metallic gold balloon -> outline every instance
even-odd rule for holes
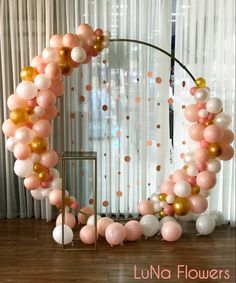
[[[32,141],[30,145],[31,147],[31,151],[36,153],[40,153],[44,152],[47,148],[47,143],[45,139],[41,137],[35,137]]]
[[[61,71],[62,74],[68,76],[70,75],[72,71],[72,67],[70,63],[70,62],[62,60],[62,61],[59,62],[59,64]]]
[[[25,108],[26,112],[30,115],[34,114],[34,109],[33,108],[29,106],[30,107],[27,107]]]
[[[166,201],[166,196],[168,195],[164,193],[160,193],[158,196],[158,199],[161,201]]]
[[[208,126],[213,124],[213,121],[211,120],[207,120],[204,125],[207,127]]]
[[[196,79],[195,83],[198,88],[205,88],[206,86],[206,82],[204,78],[200,77]]]
[[[60,47],[58,51],[59,57],[63,60],[69,60],[71,57],[71,49],[67,47],[62,47],[61,48]]]
[[[37,75],[38,73],[36,69],[30,66],[27,66],[23,68],[20,73],[21,79],[24,81],[34,81],[34,79]]]
[[[45,170],[42,171],[38,173],[38,178],[42,181],[46,181],[49,175],[48,174]]]
[[[44,170],[45,168],[41,163],[37,162],[35,163],[34,163],[33,167],[33,171],[37,173],[38,173]]]
[[[184,165],[183,168],[185,171],[189,168],[188,167],[187,165]]]
[[[197,185],[193,185],[192,188],[192,194],[195,195],[199,193],[200,191],[200,187]]]
[[[221,156],[222,150],[221,146],[217,143],[213,143],[208,146],[208,151],[211,158],[215,158],[219,156],[220,154]]]
[[[99,42],[100,43],[104,41],[104,36],[102,35],[96,37],[96,42]]]
[[[160,217],[162,218],[166,216],[166,212],[165,214],[164,210],[161,210],[159,213]]]
[[[173,203],[173,207],[176,214],[182,216],[182,215],[186,215],[189,211],[190,207],[189,206],[188,200],[185,198],[177,197]]]
[[[65,206],[69,206],[70,208],[71,202],[71,201],[69,197],[65,197],[64,201],[65,205]],[[57,205],[56,204],[56,208],[60,210],[62,209],[62,204],[61,203]]]
[[[98,53],[100,53],[103,49],[103,48],[102,44],[96,43],[93,47],[94,50]]]
[[[29,120],[29,115],[25,109],[21,108],[18,108],[11,111],[10,116],[11,121],[16,124],[25,123],[27,123]]]

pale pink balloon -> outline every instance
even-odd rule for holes
[[[57,107],[54,105],[52,106],[43,110],[45,110],[45,113],[42,117],[42,119],[50,120],[55,118],[57,116],[58,110],[57,112]]]
[[[49,43],[50,47],[57,48],[63,47],[63,36],[59,34],[54,34],[56,35],[53,35],[50,39]]]
[[[188,197],[188,201],[190,206],[190,210],[194,213],[200,214],[204,212],[207,209],[208,205],[207,199],[203,196],[199,194],[195,195],[192,195]]]
[[[37,106],[38,105],[36,99],[37,98],[34,98],[27,101],[28,106],[33,107],[33,108]]]
[[[79,45],[79,40],[77,35],[70,33],[68,33],[64,35],[63,38],[63,44],[67,47],[71,48],[75,47]]]
[[[54,62],[52,62],[48,64],[47,65],[45,68],[45,72],[46,76],[47,76],[51,79],[56,79],[60,78],[61,74],[61,72],[60,68],[58,64]]]
[[[210,125],[206,127],[204,131],[204,138],[207,142],[212,143],[219,142],[222,138],[223,134],[223,130],[222,127],[215,125]]]
[[[24,144],[30,143],[35,136],[35,132],[28,127],[24,126],[19,128],[18,128],[15,133],[15,136],[16,140],[22,143],[26,143]]]
[[[7,120],[3,122],[2,126],[2,130],[4,134],[8,137],[14,137],[15,135],[16,129],[17,131],[17,126],[9,119],[7,119]]]
[[[42,64],[45,64],[46,63],[41,55],[37,56],[36,56],[32,59],[31,64],[32,67],[36,68]]]
[[[184,115],[187,120],[191,122],[197,122],[199,117],[198,114],[199,109],[198,108],[196,104],[191,104],[187,106],[184,110]]]
[[[220,141],[221,144],[231,144],[233,142],[234,138],[234,133],[229,129],[223,129],[223,132],[222,137]]]
[[[44,48],[42,52],[42,56],[46,63],[55,62],[57,62],[59,60],[59,56],[58,51],[56,48],[49,47],[45,47],[47,48]]]
[[[138,210],[141,215],[154,214],[155,214],[155,212],[154,207],[152,202],[148,200],[144,200],[140,202],[138,206]]]
[[[85,41],[86,41],[92,38],[93,34],[93,30],[91,26],[87,24],[81,24],[77,29],[77,33],[79,37],[80,38],[81,38]]]
[[[169,204],[167,204],[166,206],[165,204],[164,211],[167,216],[171,216],[171,215],[175,214],[173,206]]]
[[[39,91],[36,98],[38,105],[43,108],[48,108],[54,105],[56,101],[56,98],[53,92],[49,90],[44,90],[46,91]]]
[[[94,214],[94,210],[92,208],[88,207],[85,207],[81,208],[79,213],[77,214],[78,222],[81,224],[86,224],[89,217]]]
[[[45,64],[41,64],[36,68],[38,73],[40,74],[44,74],[45,73],[46,63]]]
[[[49,89],[50,90],[52,90],[57,97],[63,95],[63,94],[65,90],[65,86],[63,82],[64,81],[62,81],[58,79],[54,80],[51,81],[51,85]]]
[[[222,152],[220,156],[219,157],[220,159],[225,161],[229,160],[233,157],[234,153],[234,150],[232,146],[230,145],[222,145]]]
[[[34,124],[32,129],[35,131],[36,135],[36,136],[43,137],[47,137],[51,134],[52,130],[51,123],[47,120],[40,120],[38,121]]]
[[[197,123],[192,125],[189,128],[189,135],[193,140],[197,141],[201,141],[203,139],[203,135],[205,128],[203,125]]]
[[[129,241],[137,241],[142,236],[143,230],[141,225],[138,221],[134,220],[130,220],[132,221],[128,221],[125,225],[126,231],[126,240]]]
[[[201,116],[198,120],[199,123],[203,125],[207,122],[207,119],[205,118],[201,118]]]
[[[57,164],[58,160],[58,155],[54,150],[50,150],[50,149],[45,152],[41,154],[41,156],[40,163],[47,168],[49,168],[53,167]]]
[[[14,148],[14,155],[16,159],[23,160],[29,158],[31,154],[31,150],[29,146],[27,144],[21,143],[17,143]]]
[[[196,150],[195,154],[194,152],[194,157],[197,162],[199,163],[203,163],[207,162],[209,158],[209,154],[207,149],[203,148],[199,148],[201,149]]]
[[[167,180],[168,181],[164,181],[161,186],[161,192],[164,193],[173,195],[174,193],[174,187],[175,183],[171,181]]]
[[[27,102],[21,98],[16,94],[13,94],[9,96],[7,100],[7,105],[10,110],[13,110],[17,108],[23,108],[27,107]]]
[[[62,201],[62,191],[58,189],[55,189],[51,191],[49,195],[49,200],[50,204],[55,205],[60,205]]]
[[[75,227],[76,223],[76,219],[74,215],[70,212],[65,212],[64,219],[64,224],[68,226],[72,229]],[[63,224],[62,223],[62,214],[63,213],[59,214],[56,220],[56,226],[59,225]]]
[[[182,227],[177,222],[173,221],[168,221],[163,224],[161,232],[162,236],[165,241],[170,241],[168,242],[176,241],[181,237],[182,233]]]
[[[111,223],[107,228],[105,234],[105,236],[107,241],[111,246],[112,247],[118,245],[122,245],[124,240],[125,240],[126,236],[126,229],[122,224],[118,223]]]
[[[202,148],[208,148],[209,144],[206,140],[205,141],[204,139],[200,141],[200,144]]]
[[[201,172],[197,175],[196,182],[197,184],[200,188],[209,190],[210,189],[214,187],[216,183],[216,174],[212,172],[206,170]]]
[[[105,237],[105,233],[107,228],[110,224],[114,222],[114,220],[108,217],[102,217],[102,218],[98,220],[97,226],[98,232],[100,236]]]
[[[80,231],[79,237],[80,235],[80,240],[85,244],[90,245],[94,244],[96,239],[95,234],[95,227],[92,225],[85,225]]]
[[[206,103],[197,103],[197,106],[199,110],[204,109],[206,109]]]
[[[207,169],[207,165],[204,163],[198,163],[197,166],[200,172],[203,171],[205,171]]]
[[[24,179],[24,184],[25,188],[31,190],[36,189],[40,186],[40,182],[41,182],[37,175],[35,174],[33,174],[29,176]]]
[[[187,181],[188,176],[185,170],[181,169],[176,170],[173,174],[173,178],[172,176],[173,182],[175,182],[176,183],[182,181]]]

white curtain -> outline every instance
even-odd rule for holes
[[[175,56],[189,68],[195,77],[201,76],[205,78],[213,96],[216,96],[222,99],[225,112],[231,115],[233,121],[231,127],[235,134],[235,0],[177,0],[176,13],[174,19],[176,25],[175,36]],[[186,151],[187,145],[184,145],[187,138],[186,123],[184,121],[182,105],[193,102],[193,98],[189,94],[188,89],[195,84],[189,77],[179,66],[175,66],[175,92],[174,141],[174,163],[176,167],[183,166],[179,157],[180,153]],[[213,190],[209,199],[209,209],[217,209],[223,211],[225,218],[230,221],[231,225],[235,227],[236,218],[235,211],[235,158],[231,160],[223,163],[223,167],[221,171],[218,175],[217,185]],[[186,86],[182,87],[182,81],[186,81]]]
[[[58,103],[61,112],[54,122],[54,135],[50,142],[57,151],[72,150],[94,150],[98,152],[98,204],[99,212],[121,214],[127,215],[137,213],[137,204],[139,200],[145,198],[158,189],[159,185],[169,173],[169,145],[168,100],[169,86],[168,88],[170,60],[163,54],[141,45],[124,43],[111,43],[110,49],[97,58],[88,66],[84,66],[75,72],[66,82],[65,96]],[[87,22],[95,28],[100,27],[105,30],[110,30],[113,38],[131,38],[149,42],[170,52],[171,34],[171,0],[113,0],[109,1],[103,0],[0,0],[0,87],[1,93],[0,124],[8,117],[6,102],[8,96],[14,92],[19,81],[19,72],[22,67],[30,64],[30,60],[47,46],[51,35],[59,33],[75,32],[77,26],[81,23]],[[22,180],[15,177],[13,170],[13,156],[5,148],[5,138],[1,133],[0,162],[0,217],[40,217],[50,219],[51,209],[46,201],[33,201],[30,194],[23,187]],[[68,166],[68,190],[79,198],[81,205],[88,205],[91,200],[91,167],[87,161],[81,164],[71,162]],[[92,90],[88,90],[87,85],[91,85]]]

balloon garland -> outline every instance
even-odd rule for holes
[[[13,152],[15,158],[14,171],[18,177],[24,177],[24,185],[31,193],[34,198],[40,200],[48,197],[50,203],[60,209],[62,201],[62,182],[59,171],[54,168],[59,158],[57,153],[48,147],[48,138],[52,132],[51,120],[57,116],[56,99],[62,95],[64,90],[63,76],[70,76],[73,70],[83,64],[87,64],[105,48],[109,46],[110,33],[99,28],[94,31],[88,24],[83,24],[78,27],[76,34],[55,35],[51,37],[49,46],[43,50],[42,54],[33,58],[31,65],[23,68],[20,74],[22,80],[18,85],[15,93],[9,96],[7,103],[11,116],[2,124],[2,130],[7,137],[6,144],[7,149]],[[142,217],[140,221],[132,220],[123,225],[119,223],[115,223],[111,218],[98,216],[98,232],[100,236],[106,237],[107,242],[112,246],[122,244],[124,240],[131,241],[137,241],[142,234],[146,237],[152,237],[159,231],[165,241],[176,241],[182,236],[182,229],[177,220],[188,221],[193,219],[193,213],[202,214],[207,208],[208,203],[206,198],[216,183],[216,175],[221,169],[221,160],[228,160],[233,157],[234,151],[231,145],[234,138],[233,132],[228,128],[231,122],[231,117],[223,112],[221,99],[214,97],[210,98],[210,91],[203,78],[198,78],[195,82],[196,86],[190,88],[190,94],[195,98],[195,103],[187,106],[184,111],[185,118],[191,123],[188,132],[191,139],[190,151],[182,155],[185,164],[182,169],[176,170],[161,186],[161,192],[152,194],[149,199],[140,202],[138,208]],[[79,224],[87,224],[80,231],[80,240],[86,244],[93,244],[95,240],[94,213],[88,206],[80,209],[77,216]],[[64,233],[64,244],[72,243],[73,235],[72,230],[76,224],[76,217],[69,211],[78,209],[78,201],[66,191],[65,203],[66,207]],[[207,235],[213,231],[216,225],[222,224],[223,220],[222,214],[217,211],[211,214],[201,216],[197,219],[196,227],[199,234]],[[62,215],[60,214],[57,219],[53,235],[54,240],[60,244],[62,243]]]

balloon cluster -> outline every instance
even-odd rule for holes
[[[50,149],[48,139],[52,132],[51,120],[57,116],[56,99],[62,95],[64,91],[63,75],[68,76],[72,73],[73,69],[77,67],[81,64],[86,64],[90,62],[91,58],[97,56],[104,48],[108,47],[109,43],[110,34],[99,28],[94,31],[88,24],[81,24],[77,30],[77,34],[70,33],[63,35],[58,34],[54,35],[50,38],[49,47],[43,49],[42,54],[33,58],[31,62],[31,66],[27,66],[22,69],[20,73],[21,81],[18,85],[14,94],[10,95],[7,101],[7,104],[10,111],[10,117],[2,124],[2,130],[7,137],[6,146],[8,150],[12,151],[16,160],[14,166],[14,171],[18,177],[24,177],[24,186],[31,191],[32,196],[36,199],[41,200],[48,197],[51,204],[61,208],[62,188],[62,181],[59,173],[54,167],[57,163],[59,158],[57,153],[52,149]],[[66,209],[76,209],[78,204],[75,198],[71,196],[66,191]]]

